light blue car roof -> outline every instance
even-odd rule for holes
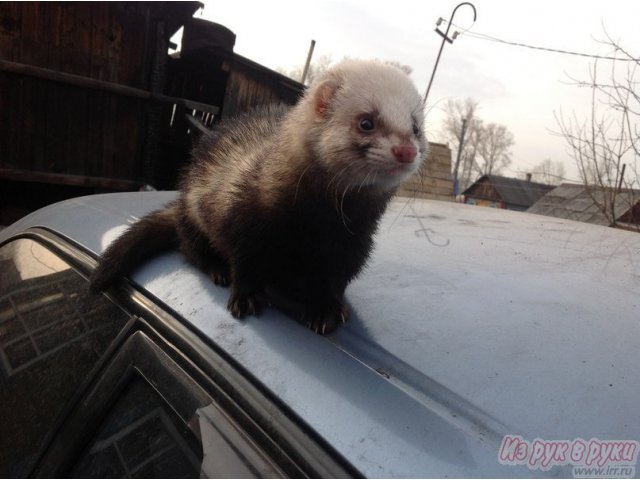
[[[504,435],[519,435],[526,439],[640,439],[640,374],[640,234],[530,214],[426,200],[393,200],[377,234],[375,251],[365,271],[346,290],[351,312],[350,322],[327,337],[318,336],[275,310],[237,322],[225,310],[229,290],[214,286],[207,277],[185,263],[180,253],[166,254],[147,263],[133,274],[134,281],[170,306],[233,357],[296,412],[367,477],[441,477],[568,476],[570,465],[545,471],[498,463],[498,450]],[[0,233],[0,240],[31,226],[48,227],[98,253],[130,223],[176,197],[171,191],[90,196],[63,202],[31,214]]]

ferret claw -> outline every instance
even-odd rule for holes
[[[245,294],[247,295],[236,294],[238,293],[232,293],[227,304],[227,308],[233,317],[240,319],[248,315],[252,315],[256,316],[260,314],[262,310],[262,305],[256,296]]]
[[[214,284],[220,286],[224,287],[228,287],[230,284],[229,277],[224,273],[216,271],[210,271],[209,275]]]
[[[324,335],[328,334],[335,330],[339,325],[348,323],[348,310],[346,305],[342,305],[332,312],[306,312],[300,316],[298,321],[317,334]]]

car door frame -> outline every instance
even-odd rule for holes
[[[189,392],[183,400],[173,399],[178,405],[175,410],[185,411],[194,406],[204,404],[213,399],[236,426],[244,432],[271,458],[279,458],[278,466],[285,475],[298,477],[331,478],[363,477],[361,473],[328,444],[295,413],[267,390],[247,371],[210,339],[205,337],[170,309],[126,279],[122,279],[116,286],[103,294],[130,314],[132,318],[117,337],[64,411],[41,451],[32,476],[41,477],[65,476],[86,446],[88,438],[97,430],[126,384],[137,374],[153,386],[153,380],[161,378],[175,389]],[[78,244],[50,229],[31,228],[0,243],[0,247],[9,242],[21,238],[29,238],[45,246],[71,265],[81,276],[88,278],[97,264],[96,256]],[[163,399],[171,395],[165,390]]]

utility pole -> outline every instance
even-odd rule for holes
[[[443,38],[436,60],[428,86],[423,99],[423,104],[425,104],[432,85],[436,70],[446,41],[452,44],[458,34],[457,30],[451,38],[448,36],[450,27],[451,27],[453,19],[458,8],[464,5],[467,5],[471,7],[473,11],[473,21],[475,22],[477,17],[475,8],[473,4],[469,2],[464,2],[457,5],[454,9],[448,22],[446,31],[444,33],[438,28],[444,20],[441,16],[437,22],[435,31]]]
[[[453,178],[453,193],[454,197],[457,196],[459,187],[458,182],[458,174],[461,157],[462,150],[464,146],[464,141],[467,125],[467,119],[463,117],[462,122],[462,126],[460,139],[458,149],[457,156],[454,169]]]
[[[617,188],[617,193],[620,193],[622,186],[623,181],[626,167],[626,163],[625,162],[622,166]]]

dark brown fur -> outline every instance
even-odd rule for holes
[[[193,264],[210,275],[215,284],[232,287],[227,309],[237,318],[259,313],[268,301],[288,311],[316,332],[327,333],[348,318],[343,295],[347,286],[359,273],[369,257],[377,225],[393,193],[395,185],[380,187],[370,173],[365,158],[376,145],[376,135],[358,130],[357,122],[349,122],[343,134],[352,136],[354,140],[332,147],[331,141],[322,143],[337,127],[330,123],[335,108],[330,102],[337,94],[336,81],[332,80],[310,93],[292,113],[282,108],[265,108],[222,124],[215,130],[205,135],[194,149],[192,164],[183,177],[179,198],[165,209],[146,216],[127,231],[108,248],[91,279],[92,290],[103,290],[146,258],[162,250],[178,247]],[[408,143],[415,114],[407,113],[406,126],[395,136]],[[419,135],[416,141],[422,150],[418,163],[425,157],[424,139]],[[291,138],[291,132],[298,130],[303,138]]]

